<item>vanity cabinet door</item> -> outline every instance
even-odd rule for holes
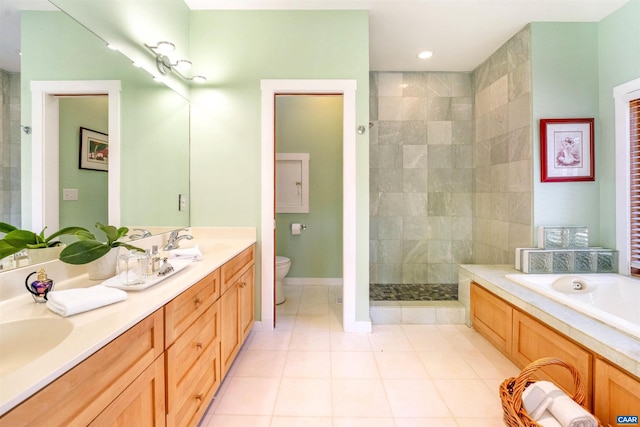
[[[167,381],[167,426],[194,426],[198,424],[221,382],[219,348],[220,321],[219,316],[219,302],[215,301],[166,351]]]
[[[136,425],[161,427],[165,426],[164,359],[159,358],[150,366],[93,421],[90,425],[91,427],[132,426]]]
[[[238,281],[239,279],[244,273],[254,262],[254,255],[255,245],[252,245],[240,253],[221,267],[221,271],[222,293],[223,293]]]
[[[473,281],[471,284],[471,314],[472,326],[476,330],[488,340],[505,355],[509,356],[511,352],[512,328],[512,321],[513,309],[508,303],[489,292]]]
[[[0,418],[0,427],[25,426],[56,426],[87,425],[97,417],[149,367],[159,358],[163,362],[164,341],[163,312],[161,308],[147,317],[50,384]],[[164,380],[154,384],[154,390],[161,385],[164,395]]]
[[[614,426],[619,425],[617,421],[617,416],[640,416],[640,379],[636,378],[600,359],[596,357],[595,366],[595,414],[605,426],[608,424]]]
[[[589,351],[574,343],[564,336],[533,318],[514,309],[513,320],[513,336],[512,359],[516,365],[521,368],[538,359],[546,357],[557,357],[576,368],[586,389],[586,398],[585,405],[588,409],[592,409],[592,355]],[[553,382],[570,394],[574,393],[573,378],[568,369],[556,366],[550,366],[537,371],[535,377]]]
[[[239,283],[235,282],[220,298],[221,321],[220,348],[221,368],[223,377],[226,374],[233,361],[240,346],[240,339],[241,335],[240,330],[239,316],[240,308],[240,288]]]
[[[245,340],[251,330],[254,320],[254,269],[250,268],[241,278],[239,281],[239,297],[240,299],[239,304],[240,308],[239,317],[239,327],[241,334],[241,343]]]

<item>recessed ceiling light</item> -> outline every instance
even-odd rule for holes
[[[422,59],[426,59],[431,57],[433,56],[433,52],[431,51],[423,51],[418,54],[418,58]]]

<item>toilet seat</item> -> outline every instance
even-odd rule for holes
[[[282,265],[286,264],[290,262],[290,259],[286,257],[280,256],[276,256],[276,265]]]

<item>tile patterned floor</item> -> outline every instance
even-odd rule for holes
[[[494,427],[503,425],[498,386],[504,378],[517,375],[519,370],[476,332],[463,325],[374,325],[372,334],[350,334],[341,331],[341,305],[336,303],[342,288],[331,286],[285,286],[286,302],[276,308],[278,323],[275,331],[251,333],[201,423],[202,427],[472,427]]]
[[[453,301],[458,300],[458,283],[453,284],[370,284],[369,293],[370,300],[377,301]]]

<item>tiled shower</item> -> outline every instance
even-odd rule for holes
[[[372,72],[370,76],[370,115],[372,126],[370,136],[370,284],[396,285],[394,288],[420,292],[433,286],[436,294],[447,293],[446,285],[457,286],[457,265],[465,263],[513,264],[515,248],[532,244],[531,212],[532,202],[532,157],[530,97],[530,30],[528,26],[515,35],[471,73],[441,72]]]
[[[21,188],[20,165],[20,74],[8,72],[0,69],[0,105],[1,111],[0,118],[0,166],[1,170],[0,177],[0,221],[9,223],[21,227],[20,192]]]

